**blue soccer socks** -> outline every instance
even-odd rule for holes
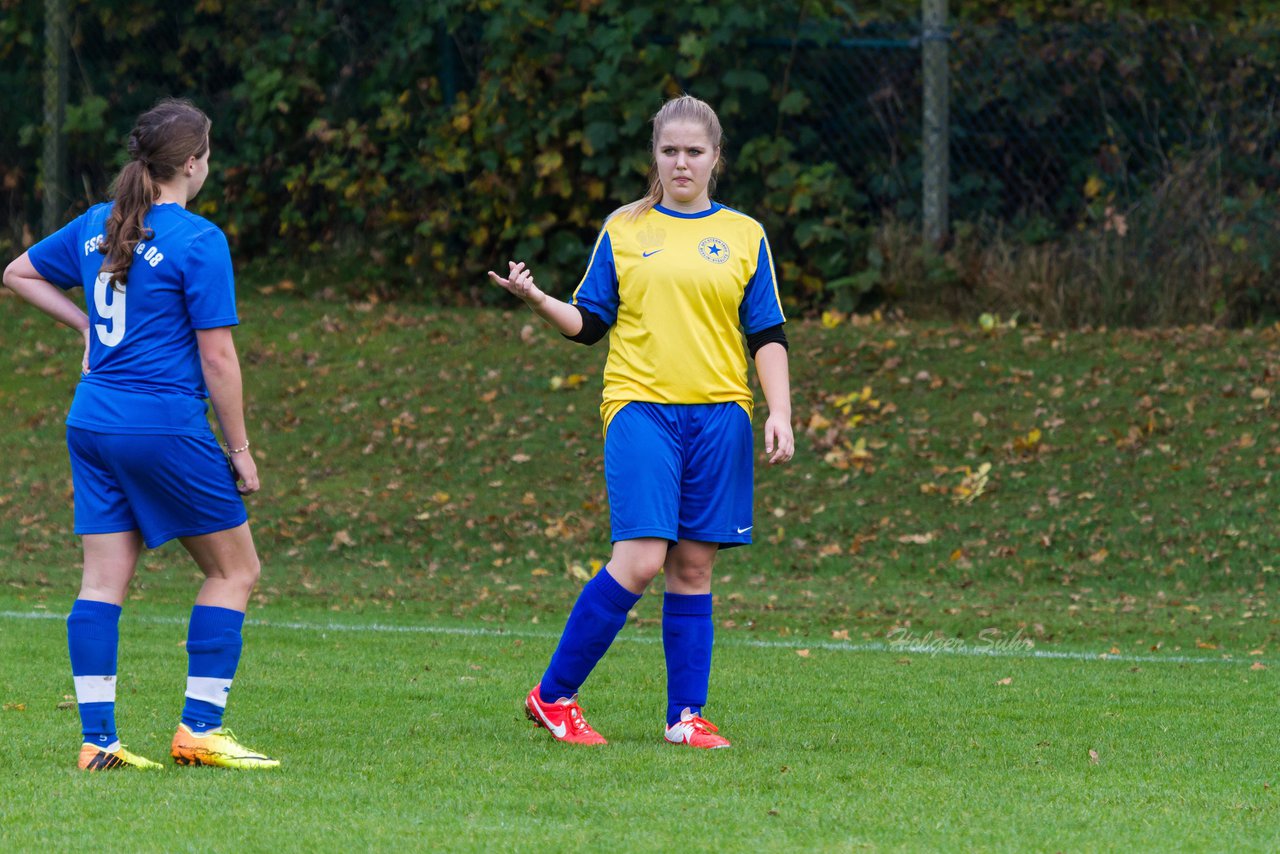
[[[572,698],[603,655],[625,623],[629,612],[641,598],[641,594],[633,594],[617,583],[606,567],[585,585],[574,606],[549,666],[540,683],[542,701],[554,703],[558,698]]]
[[[687,708],[694,715],[700,715],[707,699],[714,635],[711,594],[686,595],[667,592],[664,596],[662,631],[668,678],[667,726],[672,726],[680,721],[682,711]]]
[[[114,713],[116,694],[117,657],[119,642],[119,621],[122,609],[116,604],[77,598],[66,621],[70,659],[82,729],[85,742],[104,749],[113,746],[118,740]]]
[[[186,697],[181,720],[193,733],[200,734],[221,726],[228,695],[240,658],[242,647],[242,628],[245,616],[244,612],[218,607],[195,605],[192,611],[186,645],[189,661]]]

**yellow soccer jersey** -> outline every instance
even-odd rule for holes
[[[714,202],[708,211],[688,215],[658,206],[633,221],[626,213],[609,218],[599,236],[587,270],[571,300],[611,326],[601,411],[606,424],[629,401],[684,404],[739,402],[750,414],[753,396],[747,383],[747,357],[744,336],[784,323],[769,246],[762,225],[745,215]]]

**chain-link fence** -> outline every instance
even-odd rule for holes
[[[943,147],[931,155],[923,134],[925,37],[918,22],[863,27],[845,22],[836,32],[758,33],[744,40],[744,53],[721,62],[736,75],[748,69],[760,79],[769,107],[732,118],[737,139],[771,137],[787,141],[786,157],[807,167],[830,166],[842,180],[823,203],[841,210],[839,228],[870,227],[888,214],[918,224],[930,157],[949,157],[948,205],[952,221],[992,221],[1036,234],[1071,230],[1098,199],[1137,203],[1187,158],[1200,158],[1223,187],[1280,191],[1280,43],[1274,33],[1141,20],[1105,26],[974,26],[955,20],[946,27],[948,119]],[[163,93],[190,92],[213,116],[217,133],[238,132],[220,144],[235,147],[249,130],[263,157],[229,168],[223,187],[246,231],[298,233],[322,205],[343,204],[347,173],[309,161],[331,139],[342,141],[344,159],[389,157],[388,147],[412,148],[415,139],[368,139],[398,121],[395,103],[421,96],[426,118],[403,119],[415,129],[452,123],[464,145],[467,121],[454,104],[494,74],[488,19],[477,12],[446,23],[405,6],[360,10],[335,2],[304,11],[281,7],[252,28],[235,23],[221,3],[159,4],[142,15],[109,17],[67,0],[3,0],[7,15],[0,22],[3,100],[12,131],[0,144],[0,232],[13,244],[28,243],[44,198],[45,219],[57,222],[102,194],[116,165],[125,123]],[[385,178],[377,204],[394,216],[427,218],[437,190],[424,180],[416,191],[398,174]],[[685,48],[678,40],[650,34],[678,64]],[[370,57],[403,50],[369,82]],[[774,206],[788,214],[814,202],[787,198]],[[343,110],[300,117],[297,112],[340,102]],[[643,117],[610,138],[638,136]],[[828,256],[856,266],[857,250]],[[377,218],[362,209],[347,220],[362,223]],[[549,148],[570,144],[555,138],[544,141]]]
[[[1223,32],[1191,23],[1159,26],[952,28],[950,35],[950,208],[954,219],[971,220],[986,217],[1012,222],[1041,216],[1060,226],[1071,224],[1090,200],[1106,192],[1131,201],[1167,176],[1175,160],[1200,153],[1214,158],[1218,172],[1229,183],[1257,182],[1272,190],[1280,187],[1277,157],[1280,140],[1280,77],[1276,77],[1276,32]],[[872,209],[911,219],[918,217],[923,152],[921,115],[924,88],[918,37],[907,27],[803,51],[795,67],[795,84],[807,93],[814,108],[797,119],[814,130],[820,153],[860,180]]]

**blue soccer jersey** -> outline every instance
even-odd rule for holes
[[[96,206],[28,250],[29,259],[42,277],[64,289],[84,287],[90,326],[89,372],[80,379],[66,424],[70,426],[107,433],[204,435],[210,432],[205,403],[207,396],[195,330],[238,325],[229,245],[220,228],[176,204],[154,205],[145,217],[145,226],[153,236],[138,243],[125,285],[116,291],[101,271],[106,257],[99,251],[112,205],[108,203]]]

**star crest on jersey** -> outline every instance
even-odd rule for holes
[[[728,246],[725,241],[715,237],[708,237],[700,242],[699,247],[699,253],[705,259],[713,263],[722,264],[728,260],[730,255]]]
[[[636,233],[636,237],[643,250],[651,250],[660,248],[665,244],[666,233],[664,229],[657,228],[651,225],[648,225]]]

